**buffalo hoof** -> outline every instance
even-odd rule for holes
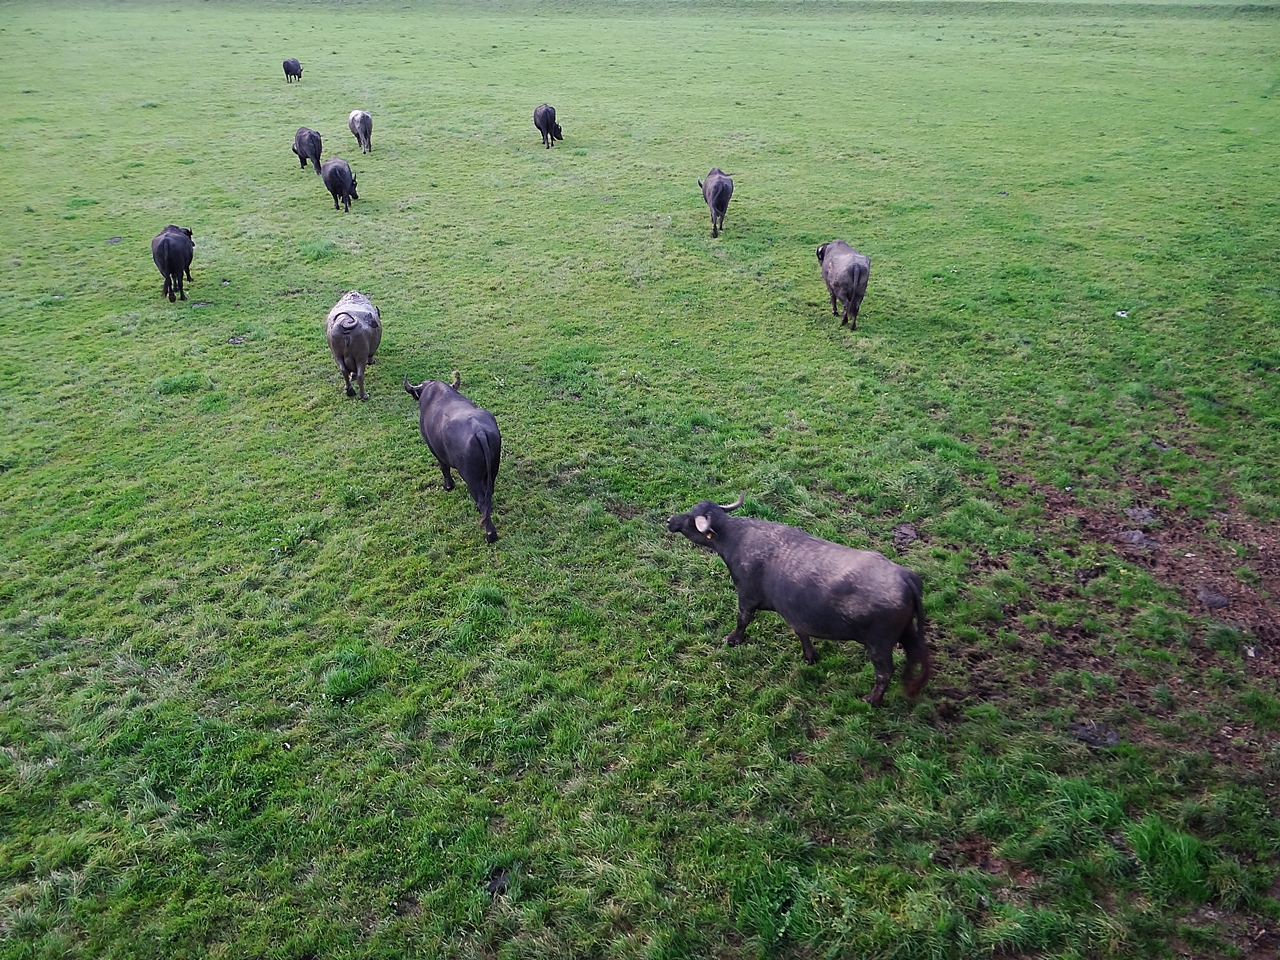
[[[496,531],[486,531],[485,535],[485,539],[487,543],[493,543],[498,540],[498,536]]]
[[[725,636],[723,640],[726,646],[737,646],[744,643],[744,638],[735,631]]]
[[[880,707],[882,703],[882,699],[883,695],[877,695],[874,692],[861,699],[874,707]]]
[[[356,396],[356,391],[352,386],[348,384],[345,389],[346,396],[352,397]]]
[[[808,653],[802,654],[804,662],[809,665],[813,665],[817,663],[819,658],[815,650],[812,654]]]
[[[359,395],[361,400],[367,400],[370,398],[370,394],[366,392]]]

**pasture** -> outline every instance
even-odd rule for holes
[[[1274,956],[1280,940],[1280,639],[1275,598],[1280,588],[1280,11],[1267,5],[820,2],[176,3],[83,1],[0,6],[0,957],[815,957]],[[667,516],[745,491],[747,513],[888,555],[921,574],[937,675],[915,702],[894,681],[880,710],[863,703],[874,677],[861,647],[821,642],[812,667],[778,616],[761,614],[743,647],[724,648],[736,603],[723,563],[665,530]],[[402,385],[457,370],[467,395],[496,414],[505,444],[489,546],[463,488],[445,494]],[[325,313],[350,288],[379,305],[385,330],[365,402],[347,398],[323,337]],[[814,248],[839,236],[871,256],[870,284],[855,333],[831,316]],[[186,303],[165,301],[147,244],[169,222],[193,229],[196,246]],[[357,172],[359,197],[344,214],[289,146],[303,124]],[[736,179],[723,233],[716,240],[696,180],[717,164]],[[540,102],[555,105],[565,139],[544,150],[531,117]],[[356,107],[373,114],[372,154],[362,156],[346,125]],[[302,81],[285,83],[283,58],[301,60]]]

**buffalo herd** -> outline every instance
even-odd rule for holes
[[[931,660],[926,642],[921,577],[876,552],[852,549],[783,524],[731,515],[745,502],[742,496],[727,506],[707,500],[668,520],[667,528],[722,558],[738,593],[737,624],[724,640],[730,647],[744,642],[746,629],[760,610],[777,612],[799,638],[806,664],[817,662],[813,639],[861,642],[874,668],[875,682],[867,701],[878,707],[893,676],[893,648],[900,645],[905,655],[904,692],[916,697],[931,677]],[[461,375],[455,370],[451,384],[436,379],[402,386],[418,402],[420,435],[440,467],[445,491],[454,489],[453,470],[462,477],[479,514],[487,543],[499,538],[491,517],[502,442],[495,416],[460,393]],[[333,306],[326,319],[326,339],[349,396],[366,400],[365,375],[382,339],[380,309],[360,291],[349,291]],[[816,253],[835,316],[843,304],[842,326],[856,327],[869,276],[870,259],[839,238],[818,246]],[[358,199],[357,178],[346,161],[335,156],[323,161],[321,134],[305,126],[297,129],[292,148],[304,170],[309,160],[339,209]],[[175,294],[185,300],[183,275],[189,280],[194,244],[191,230],[169,224],[152,242],[153,258],[164,279],[163,294],[174,302]],[[713,239],[721,233],[734,186],[732,178],[716,166],[698,183],[711,215]],[[564,137],[553,106],[543,103],[534,110],[534,124],[547,150]],[[372,115],[359,108],[349,113],[348,125],[363,154],[371,153]],[[302,67],[295,58],[284,60],[285,81],[301,80]]]

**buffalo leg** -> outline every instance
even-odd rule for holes
[[[867,650],[875,671],[875,683],[871,692],[864,700],[874,706],[880,706],[884,695],[887,690],[892,678],[894,668],[892,654],[893,644],[890,638],[872,637],[867,646]]]
[[[724,637],[725,644],[729,646],[736,646],[745,642],[745,631],[754,618],[756,611],[756,607],[746,605],[740,600],[737,616],[737,621],[735,629]]]
[[[449,466],[442,461],[439,462],[443,477],[443,487],[445,491],[452,491],[455,486],[454,480]]]
[[[831,311],[833,316],[838,315],[837,298],[834,292],[830,293],[831,307]]]
[[[816,663],[818,659],[817,654],[808,635],[798,633],[797,635],[801,642],[804,662],[811,665]]]
[[[356,374],[359,390],[359,395],[361,400],[369,400],[369,395],[364,388],[364,382],[365,364],[360,364],[357,368]]]

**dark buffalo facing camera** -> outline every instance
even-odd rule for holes
[[[404,380],[404,389],[418,400],[420,411],[420,432],[429,449],[437,460],[443,475],[445,491],[455,487],[450,468],[456,469],[461,476],[479,512],[487,543],[495,542],[498,536],[491,519],[493,494],[501,456],[501,437],[493,414],[477,406],[459,392],[460,375],[454,370],[452,385],[432,379],[415,386]]]
[[[829,291],[833,316],[837,314],[837,300],[843,303],[844,309],[841,327],[848,323],[851,329],[856,329],[858,314],[865,295],[869,276],[870,259],[856,250],[843,240],[838,239],[817,247],[816,253],[825,283]]]
[[[175,301],[175,291],[182,300],[186,300],[183,282],[184,272],[187,280],[191,280],[190,268],[193,258],[194,246],[192,230],[169,224],[153,240],[151,246],[154,262],[164,278],[162,293],[171,302]]]
[[[339,210],[339,200],[344,204],[346,213],[350,211],[351,200],[359,199],[356,189],[357,180],[347,162],[341,158],[330,158],[321,166],[321,176],[326,188],[331,192],[334,200],[335,210]]]
[[[296,58],[291,58],[283,60],[283,68],[287,83],[291,82],[295,79],[300,81],[302,76],[302,68],[299,62]]]
[[[760,609],[778,612],[800,639],[805,661],[812,664],[818,659],[810,638],[859,641],[865,646],[875,671],[875,684],[867,700],[878,707],[893,675],[893,648],[900,643],[906,654],[905,693],[916,697],[932,673],[926,640],[921,577],[876,552],[858,550],[811,536],[798,528],[762,520],[729,516],[744,502],[741,496],[735,503],[723,506],[707,500],[668,520],[668,531],[680,533],[696,545],[715,551],[725,561],[738,594],[737,625],[724,639],[730,646],[744,642],[744,631]]]
[[[712,238],[716,238],[723,227],[728,205],[733,193],[733,180],[718,167],[714,167],[709,172],[704,182],[701,178],[698,182],[710,211],[713,228]]]
[[[321,169],[322,138],[319,133],[304,126],[297,129],[291,150],[299,157],[301,168],[305,170],[308,159],[313,163],[316,175],[320,175]]]
[[[544,146],[550,149],[554,141],[563,139],[561,126],[556,121],[556,112],[554,107],[544,103],[535,109],[533,116],[535,126],[542,136]]]

